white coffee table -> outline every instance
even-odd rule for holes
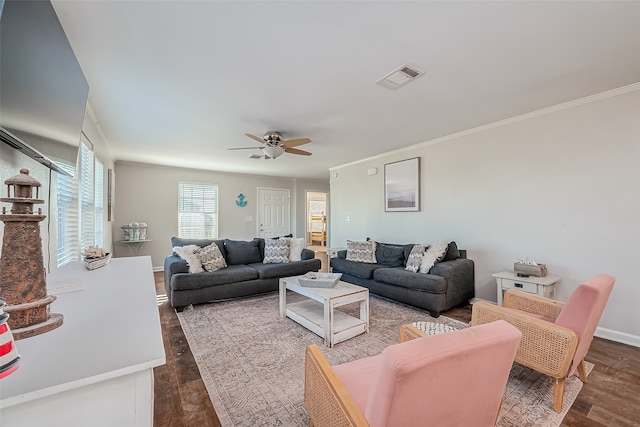
[[[335,344],[369,331],[369,292],[366,288],[339,281],[333,288],[314,288],[300,286],[297,280],[298,276],[283,278],[279,279],[279,296],[280,314],[281,318],[288,317],[323,338],[326,346],[331,347]],[[357,302],[360,304],[360,313],[358,318],[349,315],[337,309],[338,307]],[[308,298],[298,302],[287,304],[286,299],[287,289]]]

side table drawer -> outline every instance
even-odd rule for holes
[[[537,284],[522,281],[518,281],[507,279],[501,279],[501,285],[503,290],[510,289],[514,289],[521,290],[525,292],[537,294]]]

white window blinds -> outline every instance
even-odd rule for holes
[[[104,170],[103,163],[97,157],[95,160],[95,178],[94,182],[95,202],[95,244],[103,248],[104,242],[104,234],[103,230],[104,226]]]
[[[79,187],[80,213],[80,249],[83,251],[90,246],[95,245],[95,205],[94,182],[94,158],[93,153],[82,137],[82,142],[80,145],[80,183]]]
[[[77,260],[79,255],[79,222],[78,213],[77,182],[75,165],[62,161],[58,161],[62,168],[67,172],[74,176],[68,176],[60,173],[56,174],[57,219],[57,266],[59,267],[66,264],[71,261]]]
[[[178,236],[182,238],[193,238],[214,239],[218,239],[218,189],[217,185],[183,182],[179,182],[178,207]]]
[[[56,177],[57,217],[57,266],[59,267],[69,262],[80,259],[80,255],[87,247],[95,245],[104,246],[104,167],[101,161],[94,157],[91,144],[83,134],[79,150],[77,172],[74,166],[68,163],[62,164],[66,171],[76,176],[74,178],[58,173]]]

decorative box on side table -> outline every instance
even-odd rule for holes
[[[503,271],[492,275],[497,280],[497,304],[502,307],[503,301],[503,291],[510,289],[515,289],[549,298],[555,298],[556,288],[560,278],[555,276],[535,277],[536,276],[520,277],[512,271]]]

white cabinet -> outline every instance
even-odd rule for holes
[[[516,273],[509,271],[503,271],[492,275],[497,280],[497,304],[502,307],[503,301],[503,291],[510,289],[515,289],[534,294],[540,295],[549,298],[555,298],[556,287],[561,278],[554,276],[536,277],[532,276],[526,277],[519,277]]]
[[[113,259],[107,266],[91,271],[87,270],[81,261],[70,263],[48,278],[48,293],[58,295],[50,310],[64,315],[64,324],[55,330],[16,342],[22,361],[18,370],[1,381],[0,388],[0,400],[1,426],[6,427],[60,427],[87,426],[153,427],[153,367],[166,363],[150,256]]]

